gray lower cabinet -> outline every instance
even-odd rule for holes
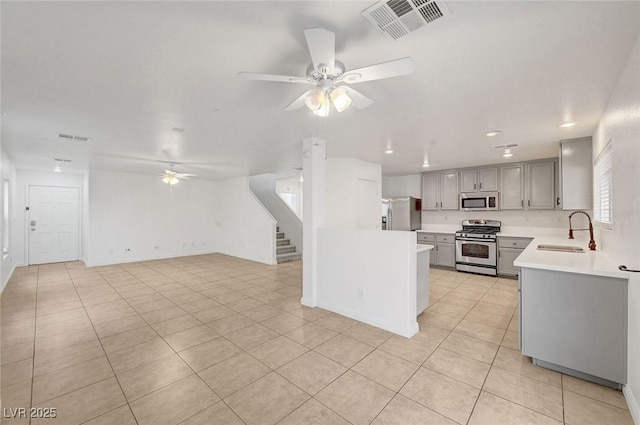
[[[626,383],[627,347],[627,279],[598,276],[528,268],[522,268],[520,276],[520,333],[522,353],[533,358],[535,364],[606,385],[615,386]]]
[[[438,243],[436,246],[436,256],[435,264],[440,266],[451,267],[455,267],[455,245],[451,243]]]
[[[513,265],[513,263],[516,259],[533,239],[529,238],[503,237],[498,237],[498,274],[502,276],[509,276],[514,277],[518,275],[520,271],[519,267]]]
[[[498,274],[502,276],[517,276],[519,273],[519,267],[513,265],[513,263],[518,256],[522,253],[523,249],[505,248],[498,248]]]
[[[418,232],[417,239],[418,243],[429,244],[434,246],[434,248],[430,254],[430,264],[433,265],[455,268],[455,235],[451,234],[429,234],[422,232]]]

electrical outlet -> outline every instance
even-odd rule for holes
[[[154,245],[154,250],[159,250],[159,246],[157,244],[155,247]]]
[[[126,253],[130,252],[132,250],[129,248],[125,248],[124,251]]]

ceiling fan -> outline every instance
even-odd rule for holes
[[[188,173],[184,173],[174,170],[174,165],[176,164],[171,163],[168,171],[166,168],[164,172],[159,174],[160,177],[162,177],[162,181],[167,184],[172,185],[179,183],[180,179],[187,179],[197,176],[197,174]]]
[[[414,71],[416,64],[412,57],[407,57],[351,70],[346,70],[344,64],[335,59],[335,33],[322,28],[312,28],[304,31],[312,62],[308,67],[305,77],[246,72],[239,72],[238,76],[248,79],[253,80],[308,84],[315,85],[316,88],[306,91],[284,109],[288,111],[300,109],[305,105],[316,115],[327,118],[332,105],[338,112],[342,112],[351,105],[359,109],[367,108],[374,101],[347,85],[410,74]]]

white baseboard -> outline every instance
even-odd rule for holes
[[[93,267],[137,262],[157,260],[190,256],[213,254],[217,252],[205,251],[197,251],[195,252],[179,252],[167,253],[149,256],[122,257],[114,258],[102,258],[95,261],[88,262],[84,259],[83,261],[87,267]]]
[[[629,385],[624,385],[623,389],[623,393],[627,402],[629,409],[635,424],[640,425],[640,407]]]
[[[407,338],[410,338],[419,331],[419,325],[416,321],[407,327],[396,326],[385,321],[381,321],[375,317],[347,308],[330,303],[324,303],[319,301],[317,306],[327,310],[382,329]]]

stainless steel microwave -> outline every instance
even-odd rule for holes
[[[460,194],[460,209],[464,211],[486,211],[499,210],[499,196],[498,192],[486,192],[484,193],[464,193]]]

